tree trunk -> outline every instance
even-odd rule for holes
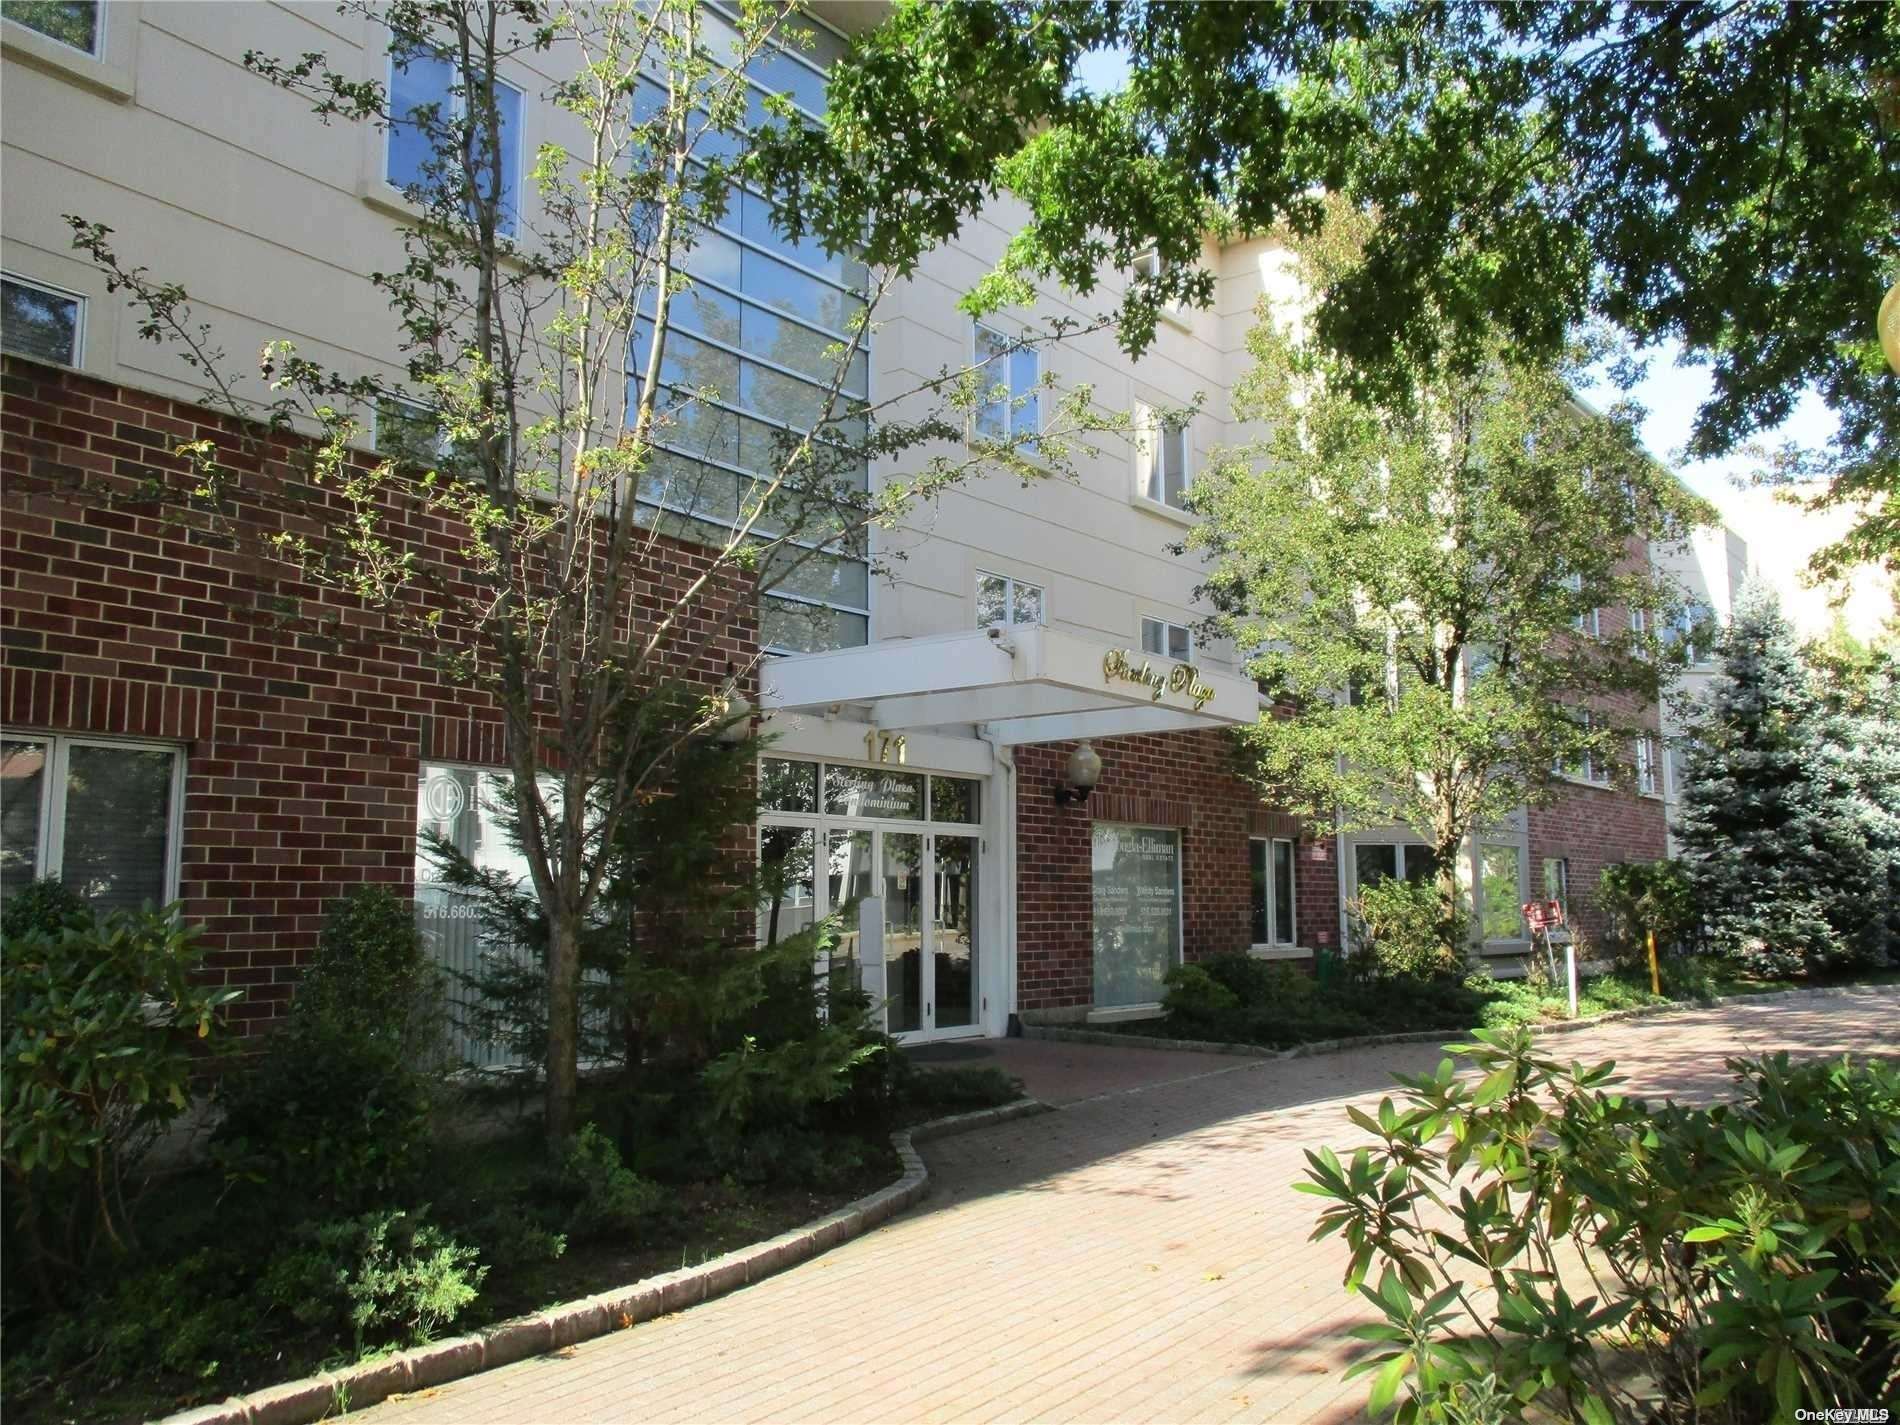
[[[544,1135],[550,1150],[558,1151],[575,1132],[578,1036],[579,929],[575,916],[563,909],[549,909],[548,980],[548,1033],[545,1072]]]

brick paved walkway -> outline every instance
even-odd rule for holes
[[[1383,1092],[1392,1071],[1430,1067],[1436,1048],[1417,1044],[1289,1061],[1230,1060],[1189,1079],[1113,1091],[1051,1113],[928,1145],[934,1194],[914,1213],[789,1273],[673,1317],[372,1410],[377,1425],[472,1422],[1342,1421],[1356,1416],[1365,1384],[1337,1379],[1354,1346],[1342,1333],[1365,1315],[1343,1294],[1338,1243],[1307,1243],[1316,1200],[1291,1193],[1307,1145],[1353,1142],[1344,1102]],[[1719,1087],[1726,1055],[1770,1053],[1900,1052],[1900,988],[1878,993],[1753,1004],[1619,1023],[1546,1041],[1553,1054],[1590,1061],[1614,1056],[1636,1091],[1701,1096]]]

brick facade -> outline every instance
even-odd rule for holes
[[[247,455],[232,424],[197,407],[7,356],[0,416],[0,719],[9,730],[139,737],[179,744],[187,756],[180,886],[186,917],[204,926],[214,972],[248,993],[231,1014],[251,1028],[281,1013],[316,938],[326,901],[364,882],[411,893],[416,862],[418,766],[427,760],[504,764],[504,724],[493,701],[441,675],[430,650],[346,593],[305,582],[297,569],[254,552],[255,537],[273,529],[277,505],[238,503],[224,512],[240,538],[222,538],[173,506],[127,499],[143,481],[176,485],[185,465],[169,453],[181,440],[212,439],[273,498],[300,501],[313,522],[340,515],[330,491],[301,482],[303,447],[279,437]],[[749,581],[717,580],[682,623],[667,673],[713,687],[731,661],[747,669],[756,655],[756,608]],[[633,612],[662,603],[709,567],[709,552],[658,538],[641,542]],[[389,512],[393,535],[448,562],[463,541],[448,523],[412,509]],[[80,479],[102,484],[102,492],[74,493]]]
[[[1660,797],[1640,796],[1626,788],[1577,787],[1555,802],[1528,811],[1529,858],[1532,894],[1543,895],[1542,865],[1547,858],[1567,859],[1571,920],[1592,947],[1601,947],[1607,926],[1595,895],[1603,868],[1621,862],[1644,862],[1662,859],[1666,854],[1665,808]]]
[[[1603,868],[1619,862],[1648,862],[1667,856],[1666,808],[1661,796],[1640,794],[1635,787],[1634,746],[1622,750],[1609,785],[1566,784],[1557,799],[1527,811],[1530,890],[1535,897],[1544,895],[1543,863],[1548,859],[1566,859],[1572,924],[1592,947],[1601,947],[1606,926],[1596,893]],[[1642,727],[1655,740],[1655,777],[1662,778],[1659,708],[1653,703],[1626,692],[1594,697],[1589,706],[1624,727]],[[1598,637],[1621,640],[1632,633],[1627,609],[1605,608],[1599,611]],[[1648,555],[1640,544],[1631,543],[1628,570],[1645,568]]]
[[[1296,919],[1301,944],[1311,948],[1337,945],[1339,912],[1336,844],[1330,828],[1304,829],[1299,821],[1262,803],[1257,793],[1234,773],[1230,737],[1220,730],[1100,739],[1094,744],[1103,761],[1102,783],[1086,805],[1059,805],[1054,796],[1075,743],[1029,745],[1017,749],[1017,953],[1019,1009],[1033,1011],[1087,1006],[1093,1002],[1091,829],[1096,820],[1173,828],[1181,831],[1183,952],[1187,961],[1246,949],[1252,940],[1250,837],[1296,838]]]

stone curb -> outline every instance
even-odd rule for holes
[[[1279,1050],[1251,1044],[1185,1040],[1054,1026],[1023,1025],[1023,1037],[1050,1041],[1158,1049],[1173,1052],[1196,1052],[1279,1060],[1293,1059],[1388,1045],[1446,1041],[1447,1037],[1467,1036],[1474,1030],[1450,1028],[1314,1041]],[[1898,986],[1847,985],[1804,988],[1772,992],[1709,997],[1608,1011],[1571,1021],[1541,1022],[1527,1026],[1533,1034],[1563,1034],[1621,1020],[1697,1011],[1728,1004],[1777,1002],[1791,999],[1879,995]]]
[[[891,1141],[904,1170],[897,1181],[815,1221],[703,1263],[490,1325],[478,1331],[273,1386],[162,1418],[155,1425],[303,1425],[562,1348],[680,1310],[770,1276],[861,1235],[920,1201],[929,1191],[929,1172],[915,1144],[1051,1110],[1051,1105],[1027,1098],[1002,1106],[940,1118],[892,1132]]]

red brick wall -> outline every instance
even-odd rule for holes
[[[1566,782],[1556,800],[1528,811],[1529,870],[1532,895],[1543,895],[1543,861],[1548,858],[1567,858],[1572,920],[1584,937],[1599,947],[1606,926],[1595,895],[1602,869],[1614,863],[1657,860],[1667,855],[1665,810],[1661,797],[1640,795],[1634,788],[1634,746],[1622,749],[1619,766],[1608,770],[1614,785],[1599,787]],[[1655,776],[1662,778],[1658,709],[1630,693],[1594,698],[1590,705],[1621,723],[1645,727],[1657,738]],[[1627,609],[1608,606],[1600,611],[1600,638],[1625,639],[1631,631]],[[1647,558],[1639,546],[1632,546],[1631,561],[1634,566]]]
[[[280,1014],[316,937],[325,901],[367,881],[409,892],[414,878],[419,762],[436,759],[498,765],[505,761],[502,719],[489,699],[439,676],[431,652],[347,595],[304,582],[294,568],[212,538],[202,526],[153,504],[114,507],[70,488],[81,475],[124,491],[143,480],[176,481],[184,465],[168,453],[179,440],[214,438],[270,492],[311,500],[314,519],[335,508],[326,491],[298,484],[296,442],[274,439],[256,460],[242,454],[230,424],[196,407],[7,356],[0,385],[0,718],[10,730],[136,736],[182,744],[188,757],[180,888],[187,916],[207,928],[211,965],[225,982],[248,990],[232,1015],[253,1025]],[[695,660],[667,671],[711,685],[732,659],[747,667],[756,653],[756,613],[750,588],[720,581],[693,611],[677,641]],[[664,540],[644,550],[635,602],[647,605],[683,587],[708,565],[706,551]],[[438,553],[460,547],[458,530],[413,510],[391,513],[390,530]],[[232,514],[253,536],[273,526],[263,506],[242,504]]]
[[[1567,857],[1572,920],[1593,947],[1600,947],[1606,926],[1595,895],[1603,868],[1614,863],[1658,860],[1666,854],[1665,812],[1661,798],[1640,796],[1628,789],[1576,786],[1556,802],[1529,810],[1528,821],[1531,893],[1543,895],[1542,865],[1545,858]]]
[[[1104,763],[1101,785],[1086,805],[1058,805],[1053,797],[1075,744],[1067,742],[1018,747],[1017,949],[1019,1009],[1030,1010],[1083,1006],[1093,1003],[1091,829],[1096,820],[1176,828],[1182,832],[1183,954],[1189,960],[1245,949],[1251,941],[1250,837],[1301,837],[1301,823],[1263,804],[1254,790],[1233,773],[1230,737],[1220,730],[1101,739],[1094,744]],[[1337,943],[1338,910],[1335,842],[1330,829],[1321,827],[1296,847],[1296,916],[1302,944],[1313,948]]]

